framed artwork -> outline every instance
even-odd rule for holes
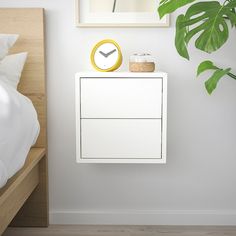
[[[169,27],[169,16],[166,16],[161,19],[159,17],[157,10],[159,4],[159,0],[76,0],[76,25],[79,27]]]

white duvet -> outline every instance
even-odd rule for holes
[[[2,80],[0,80],[0,188],[4,186],[9,178],[10,178],[18,171],[22,168],[25,162],[28,153],[32,145],[36,142],[39,132],[39,123],[37,118],[37,114],[34,107],[29,99],[18,92],[12,87],[6,83]]]

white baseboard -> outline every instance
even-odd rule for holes
[[[78,224],[101,225],[236,225],[236,211],[220,211],[216,210],[206,211],[180,211],[161,211],[157,210],[149,211],[139,211],[131,210],[127,211],[126,210],[122,211],[50,211],[50,224],[72,224],[80,225]]]

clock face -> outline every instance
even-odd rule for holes
[[[118,62],[119,58],[119,51],[117,47],[114,44],[110,43],[104,43],[96,49],[96,51],[94,55],[94,61],[97,67],[101,69],[102,70],[106,70],[114,66]]]

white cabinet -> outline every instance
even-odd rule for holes
[[[167,75],[164,73],[78,73],[76,76],[76,143],[77,161],[81,163],[166,163],[166,122],[167,100]]]

